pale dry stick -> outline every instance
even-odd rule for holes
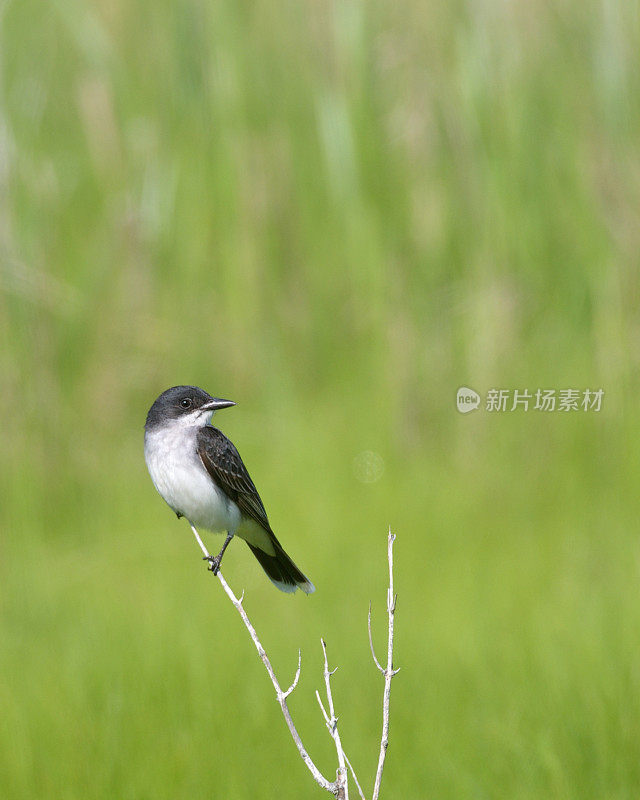
[[[355,772],[353,767],[345,752],[344,756],[346,763],[351,773],[359,793],[361,800],[366,800],[362,789]]]
[[[353,778],[359,793],[361,799],[366,800],[362,789],[354,769],[344,750],[342,750],[345,762],[351,772]],[[318,690],[316,694],[326,724],[331,732],[331,729],[328,716],[320,698]],[[332,674],[336,671],[334,670],[329,674]],[[347,785],[346,779],[344,784]]]
[[[259,655],[268,673],[275,690],[285,721],[302,759],[318,784],[323,788],[338,797],[340,788],[337,781],[331,782],[326,779],[315,765],[303,745],[291,716],[286,700],[296,687],[300,676],[301,666],[301,655],[299,650],[298,667],[292,684],[286,691],[282,691],[270,661],[242,605],[243,595],[238,599],[223,577],[219,570],[217,576],[224,590],[240,615],[249,633]],[[199,545],[206,559],[211,557],[194,526],[189,523]]]
[[[384,677],[383,708],[383,719],[380,752],[373,791],[372,800],[378,799],[388,743],[390,692],[391,679],[396,675],[399,669],[393,669],[394,617],[397,597],[393,590],[393,544],[395,540],[395,536],[389,528],[388,541],[389,586],[387,594],[388,628],[387,661],[386,667],[383,668],[376,657],[373,645],[371,629],[371,602],[369,607],[368,622],[369,639],[373,660]]]
[[[339,800],[348,800],[348,786],[346,765],[351,772],[361,798],[366,800],[353,768],[343,749],[337,729],[337,724],[330,685],[330,677],[337,670],[329,671],[325,643],[321,638],[324,657],[324,673],[329,709],[327,713],[316,690],[316,695],[326,723],[335,742],[339,765],[335,781],[331,782],[326,779],[314,764],[303,745],[290,714],[286,699],[295,689],[299,680],[301,669],[301,654],[299,650],[298,665],[293,683],[283,693],[270,662],[246,613],[242,604],[244,592],[238,600],[218,570],[217,576],[223,588],[240,615],[247,629],[272,682],[287,725],[302,758],[315,780],[321,787],[330,792]],[[383,769],[388,745],[390,689],[391,680],[400,669],[393,669],[393,636],[394,616],[397,598],[393,591],[393,543],[396,537],[389,529],[388,540],[389,583],[387,594],[387,607],[389,619],[387,656],[387,667],[383,668],[376,657],[373,645],[371,627],[371,602],[369,606],[368,623],[369,640],[373,660],[385,679],[383,698],[383,723],[380,752],[373,793],[372,800],[378,800]],[[189,524],[206,559],[212,558],[194,526]]]
[[[322,702],[318,690],[316,690],[316,696],[328,729],[330,734],[334,741],[339,766],[336,777],[336,782],[342,789],[341,797],[348,800],[348,789],[347,770],[345,761],[345,757],[337,725],[338,719],[335,714],[330,679],[337,669],[329,671],[328,664],[326,646],[325,640],[321,638],[321,642],[324,660],[324,668],[323,672],[324,676],[327,700],[329,708],[328,714]]]

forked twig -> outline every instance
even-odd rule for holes
[[[326,642],[321,637],[321,644],[323,652],[324,666],[323,672],[324,676],[327,701],[329,709],[328,714],[325,709],[318,691],[316,689],[316,697],[324,717],[327,728],[334,741],[338,762],[338,769],[336,775],[336,782],[338,787],[342,787],[343,791],[339,796],[344,798],[344,800],[348,800],[348,787],[346,759],[338,730],[338,719],[335,714],[330,679],[337,669],[330,671],[328,665]]]
[[[282,690],[269,659],[243,607],[244,591],[238,599],[218,569],[217,577],[225,592],[240,615],[273,684],[285,721],[300,755],[316,782],[339,800],[348,800],[348,767],[356,784],[361,800],[366,800],[354,770],[344,751],[338,730],[338,719],[335,712],[330,680],[336,669],[329,671],[325,640],[321,639],[324,662],[323,671],[328,711],[323,704],[320,693],[316,690],[316,696],[327,727],[335,745],[338,763],[335,781],[328,781],[316,766],[303,745],[288,708],[287,699],[297,686],[301,672],[301,653],[299,649],[297,669],[292,683],[286,690]],[[389,736],[390,681],[400,669],[393,669],[394,617],[397,597],[394,593],[393,578],[393,544],[396,536],[389,529],[388,540],[389,588],[387,592],[388,634],[386,667],[382,667],[375,654],[371,628],[371,602],[369,606],[368,621],[369,642],[374,663],[384,677],[383,706],[383,721],[380,751],[372,796],[372,800],[378,800]],[[212,558],[194,526],[189,524],[206,559]]]
[[[394,616],[395,612],[397,597],[394,593],[393,576],[393,544],[396,538],[389,528],[388,539],[389,586],[387,594],[388,628],[387,657],[387,663],[385,668],[382,667],[375,655],[371,633],[371,606],[370,604],[368,621],[370,646],[374,662],[384,677],[383,706],[383,719],[380,752],[372,796],[372,800],[378,799],[388,744],[389,729],[390,688],[392,679],[400,669],[393,669]]]
[[[287,703],[287,698],[296,687],[300,676],[301,666],[301,654],[299,650],[298,667],[292,684],[286,691],[282,690],[269,659],[242,605],[242,598],[237,598],[220,572],[218,570],[217,577],[227,595],[240,615],[245,626],[268,673],[275,690],[285,721],[300,755],[317,783],[326,790],[337,796],[337,789],[336,782],[331,782],[324,777],[312,760],[305,748],[294,724]],[[207,550],[194,526],[190,524],[191,528],[206,558],[210,555]]]

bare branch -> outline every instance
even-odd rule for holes
[[[350,770],[360,796],[362,800],[366,800],[359,782],[353,767],[350,762],[345,753],[345,760]]]
[[[388,541],[389,586],[387,594],[388,629],[387,664],[383,671],[384,677],[383,706],[383,719],[380,752],[372,796],[372,800],[378,799],[388,743],[389,727],[390,690],[391,680],[399,670],[393,668],[394,619],[397,597],[394,593],[393,578],[393,544],[395,540],[395,536],[389,528]],[[369,631],[371,639],[370,613],[369,615]],[[374,655],[374,659],[380,670],[380,665]],[[373,645],[371,645],[373,654]]]
[[[304,747],[293,721],[286,700],[298,685],[301,672],[301,653],[299,649],[297,669],[292,684],[283,692],[269,659],[243,607],[244,591],[238,599],[218,570],[217,578],[242,619],[270,678],[288,728],[300,755],[318,785],[334,795],[339,800],[348,800],[348,767],[356,784],[361,800],[365,800],[365,796],[352,766],[343,749],[338,729],[338,719],[335,712],[330,679],[337,669],[329,670],[325,640],[321,639],[324,662],[323,671],[328,711],[317,690],[316,697],[327,727],[335,745],[338,762],[335,781],[328,781],[317,768]],[[369,604],[368,621],[369,642],[373,661],[384,677],[383,706],[383,719],[379,758],[373,791],[372,800],[378,800],[389,736],[390,681],[400,669],[393,669],[394,619],[397,597],[394,593],[393,576],[393,544],[396,536],[389,529],[388,542],[389,586],[387,593],[388,634],[386,667],[382,666],[376,656],[373,644],[371,620],[371,603]],[[206,559],[212,558],[194,526],[189,524]]]
[[[333,738],[333,723],[323,704],[318,690],[316,690],[315,694],[326,724]],[[343,749],[344,759],[351,772],[357,787],[360,796],[362,800],[366,800],[354,769]],[[334,671],[329,674],[333,674]]]
[[[372,657],[379,671],[384,674],[384,668],[380,664],[376,656],[374,648],[372,639],[371,618],[371,601],[369,602],[368,623],[368,628],[369,640]]]
[[[189,522],[192,531],[203,553],[205,558],[209,558],[210,555],[207,549],[197,531],[195,527]]]
[[[298,665],[293,682],[290,686],[284,693],[285,698],[289,696],[293,692],[296,687],[298,683],[301,671],[301,651],[299,648],[299,654]]]
[[[318,690],[316,690],[315,694],[322,713],[327,726],[331,731],[331,722],[330,718],[325,709],[323,703]]]
[[[329,709],[327,713],[320,699],[320,695],[316,691],[316,695],[324,716],[327,727],[334,741],[339,766],[336,776],[336,784],[342,789],[342,793],[337,796],[348,800],[348,790],[347,771],[344,753],[337,725],[338,719],[335,714],[334,705],[330,681],[331,676],[335,673],[337,666],[333,671],[329,671],[326,646],[325,640],[321,638],[321,644],[323,652],[324,662],[324,668],[323,672],[324,676],[327,701]]]
[[[326,779],[315,765],[305,748],[294,724],[287,704],[286,699],[296,687],[299,678],[301,666],[301,656],[299,652],[298,668],[292,685],[283,693],[269,659],[242,605],[242,597],[238,599],[229,586],[220,571],[217,571],[217,577],[223,588],[241,617],[243,622],[249,633],[274,687],[285,721],[300,755],[316,782],[324,789],[338,797],[340,788],[338,781],[332,782]],[[207,550],[194,526],[189,523],[201,549],[206,557],[210,555]]]

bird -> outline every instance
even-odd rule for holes
[[[145,461],[152,481],[157,491],[179,518],[185,517],[192,526],[227,535],[218,556],[206,556],[211,571],[217,575],[225,550],[235,535],[244,539],[273,584],[283,592],[292,593],[299,588],[308,595],[316,590],[314,586],[287,554],[272,530],[264,505],[236,447],[219,429],[210,424],[213,415],[219,410],[234,406],[235,402],[214,397],[197,386],[179,385],[170,388],[160,394],[150,408],[146,418],[144,440]]]

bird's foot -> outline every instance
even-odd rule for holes
[[[217,555],[216,557],[212,556],[206,556],[202,559],[209,562],[209,566],[208,569],[215,575],[217,575],[219,570],[220,564],[221,559]]]

